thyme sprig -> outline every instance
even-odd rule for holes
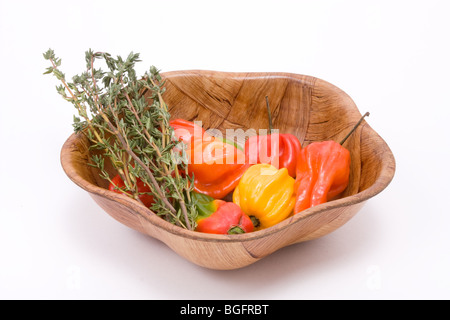
[[[51,63],[44,74],[52,74],[62,83],[55,88],[61,96],[75,106],[79,116],[74,116],[73,126],[75,132],[85,134],[91,143],[91,148],[102,152],[92,155],[89,164],[99,169],[100,176],[111,182],[110,174],[105,168],[105,161],[110,161],[126,185],[121,191],[140,202],[137,180],[140,179],[151,188],[151,194],[155,200],[149,210],[150,214],[157,214],[172,223],[191,230],[195,230],[196,208],[190,196],[193,186],[193,178],[180,172],[187,172],[187,159],[185,151],[174,138],[173,128],[169,125],[170,115],[168,108],[163,99],[164,84],[158,70],[152,65],[142,78],[137,77],[134,67],[139,60],[139,54],[131,52],[125,59],[120,56],[114,58],[108,53],[89,50],[85,52],[86,69],[83,73],[73,76],[72,82],[66,81],[65,75],[60,69],[61,59],[55,56],[54,50],[50,49],[42,55]],[[104,71],[100,68],[95,68],[94,63],[99,59],[103,59],[109,71]]]

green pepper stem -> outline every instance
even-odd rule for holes
[[[250,216],[249,216],[251,220],[254,227],[256,228],[260,226],[260,222],[258,218],[252,215]]]
[[[344,138],[340,143],[340,145],[343,145],[350,136],[356,129],[361,123],[365,117],[370,115],[370,113],[368,112],[366,112],[355,125],[352,129]]]
[[[245,232],[242,228],[238,226],[235,226],[233,227],[228,230],[228,234],[240,234],[245,233]]]

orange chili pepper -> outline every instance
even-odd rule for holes
[[[202,139],[206,132],[203,128],[197,125],[193,122],[182,119],[175,119],[170,121],[170,125],[174,130],[176,138],[187,144],[190,144],[194,142],[194,138]]]
[[[244,152],[234,145],[226,142],[226,140],[209,135],[204,129],[192,122],[180,119],[171,120],[170,124],[176,129],[175,132],[176,137],[188,144],[187,153],[189,159],[188,168],[188,172],[194,176],[194,190],[198,192],[212,197],[216,199],[222,199],[234,190],[243,174],[250,165],[245,162],[245,156]]]
[[[234,146],[214,137],[210,137],[200,142],[196,141],[192,144],[188,153],[190,160],[188,167],[189,172],[194,173],[194,191],[208,195],[216,199],[223,198],[233,191],[244,173],[250,165],[245,162],[245,153]]]

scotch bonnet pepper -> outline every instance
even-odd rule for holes
[[[326,202],[334,198],[343,192],[347,187],[349,183],[351,159],[350,152],[343,145],[348,138],[361,123],[365,117],[371,115],[367,111],[354,126],[351,130],[340,143],[333,141],[314,142],[304,148],[301,152],[298,158],[297,169],[297,175],[295,184],[296,196],[296,201],[294,211],[294,215],[306,209]]]
[[[234,203],[212,198],[213,197],[193,192],[192,196],[196,204],[198,214],[196,231],[207,233],[220,234],[235,234],[252,232],[254,228],[253,224],[250,218]]]
[[[143,182],[140,178],[137,178],[136,185],[139,199],[146,207],[150,207],[154,203],[154,199],[151,193],[150,187]],[[124,182],[118,173],[111,181],[108,188],[111,191],[124,194],[125,193],[124,188],[126,187]],[[126,194],[131,194],[131,192],[127,190]]]
[[[285,168],[278,169],[271,165],[267,164],[257,164],[252,166],[245,172],[240,181],[233,194],[233,202],[239,206],[245,214],[251,217],[255,217],[259,223],[258,229],[262,229],[270,227],[280,222],[286,218],[292,213],[295,203],[294,182],[296,181],[288,174],[288,170]]]
[[[194,175],[194,190],[200,193],[208,195],[216,199],[222,199],[234,190],[243,174],[250,165],[245,162],[245,155],[243,151],[235,145],[228,143],[223,139],[209,135],[204,129],[190,121],[176,119],[170,124],[179,129],[175,131],[175,136],[187,144],[187,154],[189,159],[188,168],[189,173]]]
[[[287,133],[280,134],[280,133],[274,131],[268,97],[266,95],[266,102],[269,124],[269,130],[270,134],[253,136],[248,139],[245,144],[245,149],[246,161],[252,164],[259,164],[261,163],[270,164],[278,168],[286,168],[291,177],[295,178],[296,174],[297,158],[301,149],[301,145],[299,139],[295,135]]]
[[[300,154],[298,161],[296,183],[295,181],[296,197],[294,215],[308,208],[324,203],[338,195],[345,190],[349,182],[350,164],[350,152],[335,141],[323,141],[312,143],[304,148]]]
[[[291,134],[286,134],[273,133],[266,135],[262,135],[252,136],[248,138],[245,144],[245,148],[246,161],[252,164],[258,164],[263,163],[270,164],[278,168],[286,168],[291,177],[295,178],[296,174],[297,157],[301,149],[301,145],[297,137]]]
[[[198,139],[202,139],[203,135],[205,134],[205,130],[200,126],[197,125],[193,122],[182,119],[174,119],[170,121],[170,125],[174,130],[177,140],[180,140],[186,144],[191,144],[194,142],[194,138]]]

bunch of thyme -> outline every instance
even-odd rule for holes
[[[89,50],[85,53],[86,71],[72,78],[72,82],[68,82],[60,69],[61,59],[56,57],[51,48],[43,54],[45,59],[50,61],[51,65],[44,74],[52,74],[62,83],[55,88],[63,98],[73,104],[78,112],[78,116],[74,116],[74,132],[85,134],[91,142],[91,148],[102,152],[91,156],[90,165],[99,169],[101,177],[111,182],[110,174],[105,170],[105,160],[110,161],[126,185],[121,191],[139,202],[139,194],[137,183],[139,178],[148,186],[155,201],[149,209],[152,213],[160,216],[172,223],[187,229],[194,230],[197,212],[190,195],[194,183],[188,174],[182,175],[183,171],[187,173],[187,160],[185,150],[179,151],[180,144],[175,140],[173,128],[169,125],[170,114],[162,96],[164,92],[164,84],[158,70],[152,66],[142,78],[138,78],[134,66],[139,61],[139,54],[131,52],[125,60],[119,56],[115,59],[108,53]],[[103,59],[109,70],[105,72],[100,68],[93,68],[97,59]]]

